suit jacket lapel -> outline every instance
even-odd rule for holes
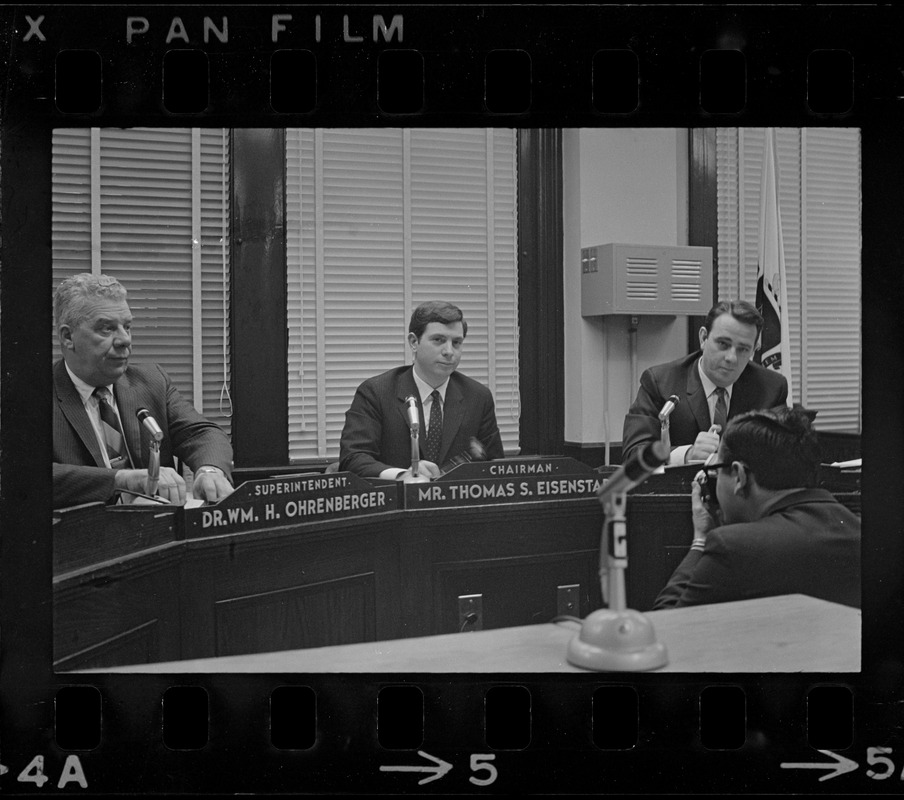
[[[731,398],[728,411],[728,418],[732,418],[732,408],[736,408],[743,411],[748,410],[753,407],[754,403],[752,396],[750,375],[752,374],[749,363],[739,376],[732,388]]]
[[[448,458],[450,448],[457,435],[462,422],[465,410],[464,396],[453,372],[450,378],[446,391],[445,400],[443,407],[443,434],[440,452],[440,462],[444,462]]]
[[[81,396],[69,376],[66,370],[64,361],[60,361],[55,369],[54,378],[58,404],[62,413],[82,443],[88,450],[98,466],[104,467],[105,463],[94,428],[82,402]]]
[[[711,419],[707,400],[703,385],[698,372],[697,360],[695,359],[688,368],[687,375],[687,402],[697,423],[698,427],[701,431],[708,431],[711,424]]]
[[[423,442],[424,438],[421,434],[425,429],[425,423],[418,390],[414,380],[412,367],[401,373],[397,382],[397,409],[403,421],[405,430],[410,430],[408,419],[407,398],[412,395],[418,399],[418,406],[420,426],[419,437],[419,446],[422,456],[423,452]]]
[[[129,452],[133,460],[133,468],[144,468],[148,463],[149,449],[141,432],[141,427],[136,415],[137,410],[141,407],[142,401],[136,394],[136,389],[132,384],[127,370],[123,375],[114,385],[113,389]]]

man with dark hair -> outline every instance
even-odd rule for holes
[[[472,436],[481,442],[489,459],[504,458],[492,395],[489,389],[457,371],[467,330],[467,324],[460,309],[446,302],[430,301],[418,306],[411,315],[408,337],[414,364],[395,368],[364,381],[358,388],[348,411],[340,442],[339,469],[351,471],[362,476],[405,480],[411,477],[411,439],[406,398],[413,395],[417,400],[420,421],[418,474],[432,478],[439,477],[443,462],[468,450]]]
[[[670,464],[702,462],[718,449],[720,432],[728,420],[746,411],[780,406],[787,402],[788,388],[786,379],[779,373],[751,362],[762,330],[763,318],[752,304],[742,301],[722,301],[712,307],[699,331],[700,349],[688,356],[646,369],[641,376],[639,391],[624,420],[622,447],[623,464],[635,449],[661,438],[660,413],[671,395],[679,399],[669,418]]]
[[[860,607],[860,518],[825,490],[816,487],[819,462],[818,440],[804,409],[782,407],[771,410],[750,412],[732,419],[723,435],[715,463],[705,466],[692,485],[692,513],[694,537],[689,551],[653,604],[655,609],[677,607],[798,593],[854,607]],[[703,484],[710,486],[706,500],[700,492]]]
[[[112,276],[83,273],[63,280],[55,292],[54,309],[58,336],[63,358],[53,366],[54,396],[53,419],[53,491],[55,508],[99,501],[127,500],[148,490],[149,439],[135,413],[145,407],[162,430],[157,496],[181,506],[186,500],[186,482],[175,468],[174,456],[183,460],[194,472],[193,496],[214,503],[231,493],[232,446],[222,428],[204,418],[180,394],[164,370],[157,364],[142,366],[129,363],[132,349],[132,317],[125,288]]]

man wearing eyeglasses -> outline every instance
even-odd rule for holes
[[[701,471],[692,485],[692,512],[694,536],[690,549],[654,603],[654,610],[788,594],[803,594],[854,607],[860,607],[860,518],[825,490],[816,487],[819,458],[818,442],[808,414],[799,407],[749,412],[729,422],[714,461]],[[712,497],[706,498],[705,484],[709,486]]]
[[[626,462],[632,451],[661,437],[660,413],[671,395],[679,400],[669,418],[670,464],[702,463],[718,449],[721,432],[729,419],[747,411],[787,404],[788,386],[784,375],[751,362],[763,325],[763,318],[754,306],[744,301],[722,301],[712,307],[699,331],[700,349],[686,357],[646,369],[641,376],[640,387],[624,421],[622,444],[622,463]]]

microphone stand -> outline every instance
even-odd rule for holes
[[[429,476],[419,475],[418,471],[419,463],[419,439],[418,428],[412,425],[411,428],[411,477],[404,482],[417,483],[430,482]]]
[[[611,494],[604,506],[604,519],[600,552],[600,576],[602,596],[608,607],[594,611],[585,618],[579,633],[568,643],[567,660],[576,666],[599,671],[639,671],[656,669],[669,663],[666,647],[657,641],[652,625],[644,615],[637,611],[626,608],[626,596],[624,572],[627,566],[627,529],[625,513],[627,490]]]
[[[667,415],[664,416],[660,415],[661,427],[661,433],[660,440],[665,447],[670,451],[671,450],[670,441],[670,417]]]
[[[153,437],[150,442],[150,449],[148,469],[147,490],[147,494],[152,497],[156,496],[159,481],[160,465],[160,442]]]
[[[600,574],[602,598],[609,608],[619,612],[626,611],[626,594],[624,572],[627,566],[627,537],[625,509],[626,505],[627,492],[620,492],[613,495],[610,503],[606,504],[600,555]],[[611,535],[607,536],[607,531],[611,531]]]

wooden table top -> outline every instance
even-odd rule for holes
[[[644,615],[653,625],[656,640],[667,647],[668,663],[655,672],[743,672],[748,673],[859,672],[861,664],[861,611],[803,595],[787,595],[749,600],[649,612]],[[89,670],[93,672],[176,673],[539,673],[587,672],[566,660],[569,642],[580,632],[579,622],[569,621],[415,638]]]

